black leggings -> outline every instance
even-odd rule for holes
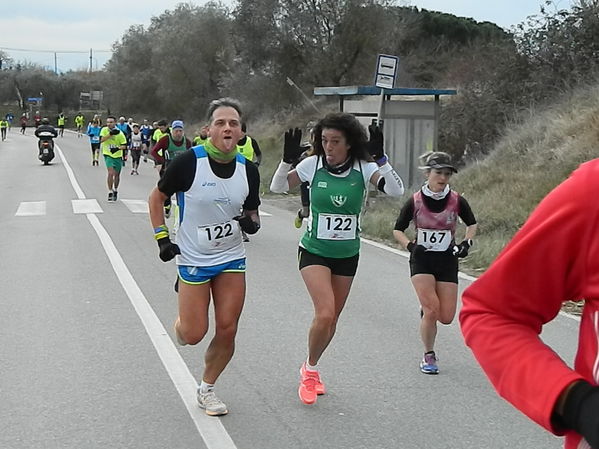
[[[140,160],[141,154],[141,149],[131,149],[131,155],[133,163],[134,164],[138,165]]]

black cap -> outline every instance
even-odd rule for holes
[[[457,169],[453,165],[451,161],[451,156],[444,152],[433,152],[425,156],[424,165],[419,167],[421,169],[437,169],[448,168],[457,174]]]

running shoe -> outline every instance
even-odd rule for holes
[[[297,229],[301,228],[303,221],[303,217],[301,213],[301,209],[299,209],[297,214],[294,220],[294,224]]]
[[[113,191],[113,201],[117,201],[117,197],[118,193],[115,189],[115,191]]]
[[[437,359],[434,350],[429,352],[425,353],[423,358],[420,364],[420,369],[422,373],[427,374],[438,374],[439,372],[437,363]]]
[[[218,416],[227,414],[228,412],[226,405],[215,395],[214,391],[210,391],[205,393],[201,393],[198,388],[197,395],[197,400],[200,408],[204,409],[206,413],[211,416]]]
[[[326,393],[326,389],[320,378],[320,375],[318,371],[316,371],[316,375],[317,375],[316,379],[315,388],[317,395],[323,395]],[[300,371],[300,375],[304,376],[306,372],[305,361],[301,366]]]
[[[300,368],[300,381],[298,390],[298,394],[301,401],[305,404],[309,405],[315,403],[317,398],[316,384],[319,380],[318,372],[310,371]]]
[[[108,200],[109,202],[114,201],[113,192],[109,192],[108,196]]]
[[[134,175],[135,174],[135,170],[131,170],[130,175]]]

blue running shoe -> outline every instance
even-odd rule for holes
[[[423,358],[420,364],[420,369],[422,373],[427,374],[438,374],[439,370],[437,364],[437,360],[434,350],[429,352],[425,353]]]

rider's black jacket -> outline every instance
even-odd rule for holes
[[[57,131],[56,130],[53,126],[49,125],[40,125],[35,131],[35,136],[39,138],[41,140],[50,140],[57,137],[58,135]],[[52,134],[50,135],[39,135],[41,134]]]

